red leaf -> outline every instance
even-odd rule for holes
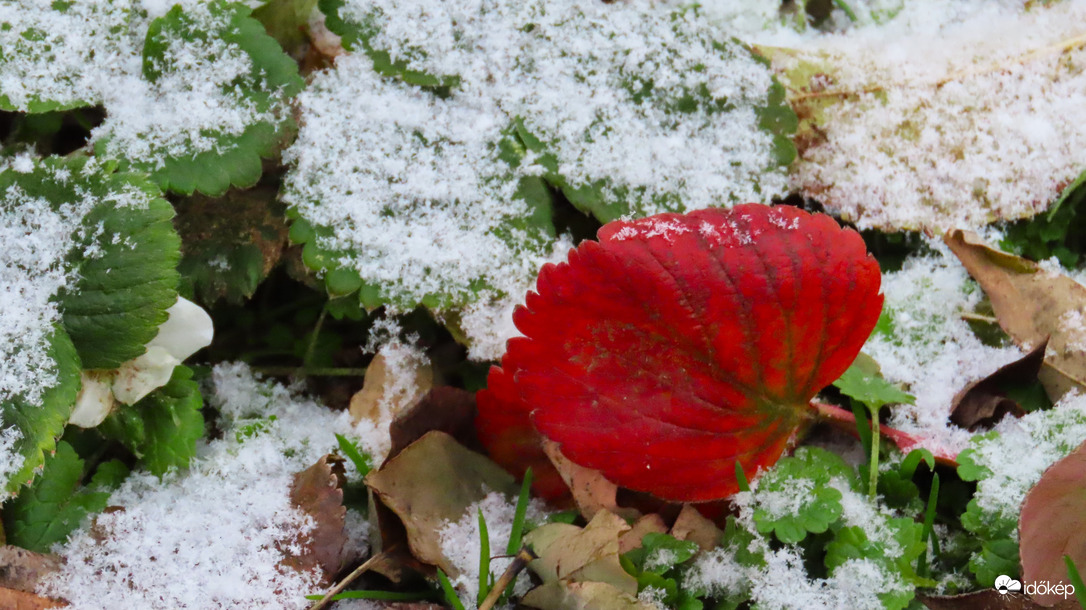
[[[1034,487],[1029,491],[1024,500],[1019,521],[1020,553],[1023,581],[1034,582],[1047,581],[1053,583],[1068,582],[1068,571],[1063,557],[1068,554],[1081,573],[1086,566],[1086,442],[1073,452],[1048,468]],[[1033,593],[1032,599],[1042,605],[1049,606],[1065,598],[1061,593]]]
[[[598,470],[619,485],[675,501],[704,501],[723,498],[737,491],[734,473],[737,459],[749,475],[776,462],[797,432],[815,416],[807,404],[816,392],[843,373],[869,335],[881,310],[880,271],[857,232],[841,229],[832,218],[791,208],[745,204],[729,210],[706,210],[609,223],[599,231],[599,242],[587,242],[570,252],[568,263],[543,267],[536,290],[514,314],[514,323],[525,336],[509,341],[500,373],[491,372],[491,387],[479,395],[481,440],[493,451],[507,441],[500,430],[506,426],[527,447],[531,421],[542,435],[560,443],[563,454],[578,464]],[[499,450],[494,459],[513,466],[524,456],[507,456]]]

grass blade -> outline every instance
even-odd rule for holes
[[[489,535],[484,516],[480,508],[478,510],[478,522],[480,541],[479,577],[479,586],[477,596],[477,606],[481,604],[489,592],[490,576],[490,554]]]
[[[1064,561],[1066,565],[1070,581],[1074,588],[1074,592],[1077,600],[1081,608],[1086,609],[1086,584],[1084,584],[1081,576],[1073,560],[1068,555],[1064,555]]]
[[[940,483],[938,474],[934,474],[924,517],[922,535],[922,540],[925,544],[924,549],[918,559],[917,570],[917,574],[923,577],[928,576],[927,546],[926,544],[929,538],[932,540],[932,558],[939,554],[938,544],[938,540],[934,535],[933,526],[939,492]]]
[[[335,434],[340,450],[353,464],[361,477],[363,477],[368,474],[372,467],[368,456],[362,454],[352,442],[339,434]]]
[[[528,503],[530,499],[530,491],[532,480],[532,471],[529,467],[525,474],[516,506],[512,528],[509,540],[506,549],[506,555],[514,555],[519,551],[522,545],[523,533],[523,529]]]
[[[735,474],[737,483],[740,491],[745,492],[750,492],[750,484],[741,463],[737,460],[735,463]]]
[[[445,602],[454,610],[466,610],[463,604],[460,600],[447,575],[441,569],[437,569],[437,574],[444,596]]]

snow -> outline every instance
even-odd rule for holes
[[[960,315],[972,312],[984,294],[941,243],[933,241],[929,242],[934,254],[907,259],[901,271],[883,274],[884,317],[888,315],[892,321],[889,332],[875,331],[862,349],[878,362],[886,380],[905,384],[906,390],[917,398],[914,405],[892,405],[890,425],[922,439],[921,445],[932,450],[957,453],[968,443],[971,433],[948,423],[953,397],[970,382],[982,378],[1023,355],[1016,347],[989,347],[980,341]]]
[[[77,0],[65,9],[53,8],[58,2],[6,0],[0,2],[0,22],[14,27],[0,30],[0,88],[15,108],[23,109],[36,100],[52,101],[67,106],[102,104],[106,110],[106,120],[92,132],[92,142],[102,142],[105,157],[129,159],[161,168],[166,157],[187,156],[230,146],[219,135],[239,135],[246,126],[274,118],[271,113],[257,111],[235,88],[236,82],[249,76],[252,62],[238,46],[214,37],[195,37],[191,42],[167,35],[163,39],[171,62],[152,84],[144,75],[142,50],[151,21],[180,3],[198,30],[210,31],[227,26],[223,19],[212,14],[207,0],[172,2],[125,0]],[[44,39],[32,46],[22,38],[28,31]]]
[[[478,592],[479,577],[480,543],[478,523],[478,514],[481,509],[486,524],[491,554],[490,571],[493,578],[497,579],[512,561],[512,557],[498,558],[494,555],[503,555],[512,531],[516,505],[499,492],[491,492],[483,499],[469,506],[459,520],[447,523],[438,531],[442,553],[461,574],[450,582],[460,591],[460,597],[468,608],[474,608]],[[542,504],[535,500],[528,505],[527,522],[541,522],[544,514]],[[517,578],[515,590],[517,595],[523,595],[531,587],[526,573],[522,572]]]
[[[1078,26],[1086,16],[1086,1],[1071,0],[1040,7],[1017,2],[963,3],[957,11],[940,2],[907,2],[907,9],[881,28],[857,28],[844,34],[797,39],[795,51],[778,54],[773,61],[778,72],[793,69],[821,72],[818,95],[831,102],[818,121],[826,140],[808,149],[792,168],[791,186],[818,198],[862,227],[944,229],[954,225],[975,227],[998,220],[1027,217],[1043,211],[1086,166],[1086,108],[1076,100],[1086,84],[1085,55]]]
[[[1071,452],[1086,440],[1086,396],[1073,393],[1061,399],[1051,410],[1032,412],[1021,418],[1005,418],[995,429],[997,436],[975,441],[970,447],[974,462],[989,469],[992,474],[979,481],[974,499],[981,510],[992,519],[1017,522],[1021,504],[1026,495],[1048,467]],[[1016,529],[1011,535],[1017,536]]]
[[[93,526],[84,526],[54,550],[66,560],[63,570],[46,582],[40,592],[65,598],[77,609],[122,608],[305,608],[310,603],[303,597],[318,590],[318,577],[315,573],[299,572],[280,565],[284,552],[300,552],[300,542],[312,524],[310,518],[290,504],[289,492],[293,476],[336,447],[335,432],[351,436],[349,417],[296,394],[284,386],[256,379],[243,364],[220,364],[214,369],[211,402],[221,413],[222,439],[202,441],[189,472],[168,474],[162,481],[146,472],[134,472],[111,497],[108,503],[121,509],[99,515]],[[367,529],[352,518],[353,545],[364,546]]]

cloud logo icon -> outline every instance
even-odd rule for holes
[[[1005,594],[1009,592],[1022,592],[1022,585],[1020,581],[1013,579],[1007,575],[1001,575],[996,578],[994,585],[995,589],[1001,594]]]

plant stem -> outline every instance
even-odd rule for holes
[[[868,409],[871,416],[871,426],[872,434],[870,452],[870,468],[868,486],[868,496],[873,502],[877,495],[878,468],[881,439],[880,432],[879,409]]]
[[[351,583],[365,572],[369,570],[379,559],[383,559],[396,546],[394,545],[387,549],[376,554],[371,557],[338,583],[320,600],[311,606],[308,610],[319,610],[325,606],[332,598],[343,590]]]
[[[851,412],[834,405],[812,401],[809,406],[815,411],[816,415],[825,421],[852,435],[857,436],[855,415]],[[881,427],[880,434],[895,443],[898,448],[905,451],[919,445],[921,440],[909,434],[891,427]],[[932,453],[937,462],[948,466],[957,467],[956,454],[951,454],[940,451]]]
[[[307,367],[311,364],[317,344],[320,332],[327,314],[327,305],[322,307],[311,336],[303,361],[303,366]]]
[[[519,573],[533,560],[538,557],[526,546],[519,551],[515,555],[513,560],[496,582],[485,599],[478,605],[478,610],[491,610],[499,600],[504,590],[512,584]]]

